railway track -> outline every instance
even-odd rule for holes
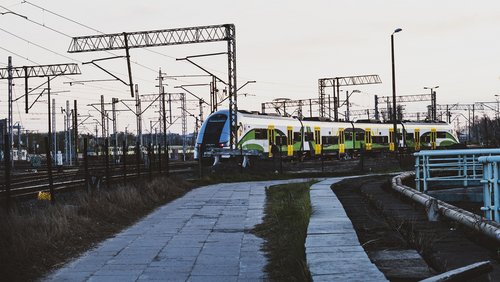
[[[10,193],[7,192],[4,175],[3,173],[0,177],[1,188],[0,193],[0,198],[5,198],[8,194],[13,198],[30,198],[35,197],[40,192],[49,190],[49,175],[46,169],[31,170],[26,169],[22,170],[14,170],[11,176]],[[53,172],[53,189],[58,192],[84,188],[86,182],[85,177],[86,173],[83,164],[77,167],[64,167],[59,172],[56,168]],[[110,183],[115,183],[121,181],[135,179],[139,177],[146,178],[150,176],[154,177],[159,175],[159,170],[157,166],[149,168],[142,163],[138,174],[136,164],[129,162],[124,172],[123,164],[109,165],[109,173]],[[182,162],[172,161],[169,164],[169,172],[175,174],[185,174],[194,173],[197,162],[193,161]],[[101,181],[100,186],[106,185],[107,178],[106,175],[106,165],[102,162],[92,162],[89,166],[88,177],[100,178]],[[166,168],[162,167],[162,173],[166,174]]]

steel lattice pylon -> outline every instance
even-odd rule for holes
[[[332,87],[333,89],[334,116],[334,120],[338,121],[339,95],[340,90],[340,86],[366,85],[367,84],[378,84],[383,83],[378,75],[362,75],[360,76],[348,76],[344,77],[324,78],[318,79],[318,88],[319,96],[320,112],[319,113],[321,117],[325,117],[325,111],[326,107],[325,102],[325,87]]]
[[[87,36],[74,37],[68,50],[69,53],[125,49],[126,54],[129,78],[129,85],[132,98],[134,95],[132,75],[131,69],[129,49],[134,48],[138,48],[187,44],[212,42],[227,41],[228,69],[228,87],[230,122],[230,146],[232,147],[236,144],[237,122],[237,90],[236,67],[236,34],[234,24],[225,24],[221,25],[216,25],[180,28],[124,33],[106,34]]]
[[[34,66],[12,67],[12,78],[40,77],[58,76],[63,75],[81,74],[80,70],[77,64],[69,63],[71,64],[65,64],[43,65]],[[3,67],[0,71],[0,79],[8,79],[8,69]]]

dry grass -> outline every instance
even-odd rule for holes
[[[79,193],[66,196],[66,200],[53,206],[37,204],[27,210],[14,210],[8,215],[0,214],[0,276],[3,281],[31,281],[40,277],[49,270],[62,264],[82,252],[92,247],[95,243],[111,236],[145,215],[160,205],[168,202],[183,195],[193,187],[182,180],[170,178],[158,178],[149,183],[131,184],[115,187],[109,191],[102,190],[95,194]]]
[[[310,202],[309,189],[312,183],[301,183],[273,186],[266,190],[266,202],[265,215],[263,223],[257,225],[253,231],[259,236],[266,240],[264,250],[269,259],[268,263],[265,270],[272,281],[312,281],[307,264],[305,254],[305,242],[309,220],[312,211]]]

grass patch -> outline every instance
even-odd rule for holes
[[[256,235],[265,239],[264,250],[269,260],[265,270],[272,281],[312,281],[305,257],[305,243],[309,219],[312,212],[309,193],[309,189],[313,182],[307,182],[273,186],[266,190],[266,199],[265,216],[263,222],[255,227],[253,231]]]
[[[73,257],[89,249],[99,242],[113,235],[147,214],[157,207],[183,195],[193,187],[181,179],[161,177],[146,183],[129,184],[122,186],[117,186],[107,191],[101,189],[100,193],[90,194],[79,192],[58,196],[58,204],[53,206],[47,203],[32,203],[32,205],[14,210],[8,215],[0,214],[0,275],[3,281],[32,281],[39,278],[50,270],[63,264]]]

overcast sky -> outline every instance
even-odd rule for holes
[[[79,53],[71,54],[67,53],[71,37],[98,34],[95,30],[106,33],[114,33],[231,23],[236,26],[238,84],[242,85],[250,79],[258,82],[244,87],[240,92],[238,108],[249,110],[260,110],[260,104],[278,98],[305,99],[318,97],[318,78],[378,74],[383,84],[345,87],[345,90],[361,90],[352,99],[354,109],[374,108],[374,95],[385,96],[391,95],[390,34],[397,28],[403,28],[402,32],[395,34],[396,79],[398,95],[424,94],[430,92],[422,88],[439,85],[437,92],[437,104],[468,103],[479,101],[495,101],[495,94],[500,94],[500,2],[491,0],[483,1],[401,1],[262,1],[129,1],[62,1],[58,0],[46,1],[32,0],[26,3],[20,1],[4,0],[1,4],[0,12],[7,12],[4,7],[29,18],[27,20],[12,14],[0,15],[0,67],[6,67],[8,55],[13,57],[14,66],[65,63],[80,63],[82,76],[56,78],[51,86],[52,91],[65,91],[54,97],[59,110],[66,100],[78,100],[81,115],[86,115],[88,111],[99,120],[98,112],[85,105],[99,102],[100,95],[104,95],[107,103],[113,98],[130,99],[128,87],[118,82],[87,83],[69,86],[70,80],[110,79],[107,74],[90,65],[81,66],[81,62],[117,55],[124,55],[124,51]],[[141,94],[158,93],[156,77],[159,68],[171,75],[203,74],[200,70],[188,63],[174,60],[185,56],[226,51],[226,42],[162,47],[131,50],[133,75]],[[24,114],[22,100],[14,104],[14,120],[22,123],[25,128],[46,131],[47,111],[43,101],[33,107],[30,114]],[[226,79],[227,60],[225,56],[197,59],[199,64]],[[168,81],[167,91],[178,92],[174,87],[182,84],[209,83],[209,78],[183,78]],[[118,130],[136,131],[133,114],[120,112],[118,120]],[[123,59],[102,63],[106,68],[126,80],[126,65]],[[0,116],[7,116],[7,83],[4,79],[0,84]],[[151,108],[145,115],[143,126],[146,132],[157,117],[157,108]],[[198,95],[209,101],[209,87],[189,88]],[[407,106],[408,112],[425,112],[427,102]],[[23,96],[24,80],[16,80],[15,97]],[[198,113],[194,99],[188,96],[189,104],[188,109],[194,114]],[[58,110],[58,130],[63,128],[62,116]],[[43,83],[44,79],[34,79],[29,82],[33,86]],[[189,118],[188,130],[193,131],[194,119]],[[180,125],[173,125],[171,131],[180,132]],[[91,130],[95,125],[88,123],[85,130]],[[95,29],[91,30],[71,20]]]

